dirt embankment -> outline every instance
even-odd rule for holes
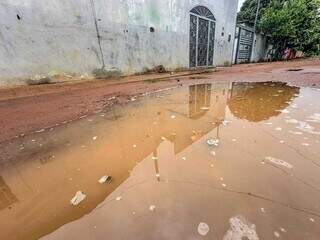
[[[49,85],[25,86],[6,89],[0,89],[0,142],[8,141],[15,137],[27,135],[28,133],[71,121],[75,120],[84,115],[88,115],[107,108],[113,104],[124,103],[134,95],[183,84],[184,85],[220,81],[228,81],[232,82],[241,81],[284,81],[294,85],[301,86],[320,87],[320,59],[309,60],[260,64],[238,65],[231,68],[218,68],[217,72],[189,75],[186,73],[171,76],[167,74],[161,75],[136,76],[115,80],[99,80],[57,84]]]

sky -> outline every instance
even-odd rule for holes
[[[239,0],[238,9],[239,12],[240,10],[240,9],[245,0]]]

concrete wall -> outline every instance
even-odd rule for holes
[[[214,64],[221,65],[231,62],[235,28],[237,0],[98,0],[2,0],[0,4],[0,86],[24,83],[24,79],[39,74],[47,74],[51,72],[66,73],[90,74],[94,69],[101,68],[104,64],[107,69],[116,68],[127,74],[141,71],[162,64],[168,69],[185,68],[189,66],[189,12],[194,6],[203,5],[209,8],[216,17],[216,32]],[[98,40],[95,21],[101,37],[101,45]],[[155,33],[150,33],[150,27],[154,27]],[[228,34],[231,34],[231,41],[228,43]],[[224,37],[220,36],[224,30]]]
[[[253,47],[251,59],[251,62],[258,62],[265,61],[267,58],[268,48],[267,37],[258,33],[257,32],[256,37]]]

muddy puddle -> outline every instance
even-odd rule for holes
[[[174,88],[132,97],[127,104],[114,106],[110,109],[47,129],[40,129],[35,133],[1,145],[0,180],[0,239],[12,240],[53,239],[219,239],[227,240],[258,239],[320,239],[320,91],[316,89],[291,87],[283,83],[216,83]],[[114,97],[105,101],[117,101]]]

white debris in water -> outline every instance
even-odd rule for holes
[[[167,139],[165,137],[161,137],[162,142],[163,141]]]
[[[176,116],[175,115],[171,115],[171,119],[176,119]]]
[[[299,121],[299,126],[297,127],[296,128],[304,132],[315,135],[320,135],[320,131],[315,131],[315,127],[312,126],[305,122]]]
[[[215,151],[211,151],[210,153],[212,156],[216,156],[216,152]]]
[[[273,123],[272,122],[268,122],[268,123],[265,124],[267,125],[272,125]]]
[[[120,201],[122,198],[123,197],[119,196],[116,198],[116,201]]]
[[[183,158],[181,159],[185,161],[186,159],[186,157],[181,157]]]
[[[210,229],[207,223],[201,222],[200,224],[199,222],[198,228],[198,230],[197,228],[199,234],[203,236],[207,235],[210,230]]]
[[[233,142],[236,142],[238,140],[236,139],[232,139]]]
[[[264,208],[260,208],[260,209],[262,213],[266,213],[265,209]]]
[[[221,176],[220,181],[223,181],[225,179],[222,177]]]
[[[276,231],[275,230],[274,235],[276,238],[280,238],[280,234]]]
[[[312,222],[314,222],[316,221],[312,218],[308,219]]]
[[[266,157],[265,159],[273,163],[278,165],[283,166],[290,169],[293,168],[293,165],[290,164],[280,159],[275,158],[271,157]]]
[[[287,119],[286,122],[289,123],[295,124],[299,123],[299,121],[295,119]]]
[[[303,135],[303,133],[302,132],[292,131],[291,130],[288,132],[294,135]]]
[[[133,148],[136,148],[138,146],[135,144],[133,144]]]
[[[97,140],[97,138],[99,137],[95,136],[91,139],[93,139],[93,141]]]
[[[280,231],[286,233],[287,232],[286,229],[282,228],[280,228]]]
[[[152,160],[158,160],[158,157],[152,156]]]
[[[282,131],[282,128],[280,127],[278,127],[274,130],[278,131]]]
[[[86,198],[86,196],[82,191],[78,191],[75,195],[70,201],[71,204],[75,206],[79,204]]]
[[[250,223],[242,216],[238,216],[234,217],[229,220],[230,224],[230,228],[225,235],[223,239],[224,240],[241,240],[245,239],[252,240],[259,240],[259,238],[256,232],[256,227],[255,225]]]
[[[113,179],[112,178],[111,176],[104,175],[106,176],[102,176],[99,180],[98,182],[101,184],[103,184],[107,182],[109,182]]]
[[[207,107],[201,107],[201,110],[209,110],[211,108]]]
[[[286,142],[283,140],[278,141],[282,144],[284,144]]]
[[[45,129],[41,129],[41,130],[36,131],[36,133],[41,133],[45,131]]]
[[[214,164],[211,164],[210,167],[213,168],[214,168]]]
[[[159,172],[158,174],[157,172],[156,177],[159,178],[160,176]]]
[[[155,211],[156,207],[155,205],[151,205],[149,208],[150,211]]]
[[[297,109],[298,108],[297,104],[293,104],[292,103],[291,108]]]
[[[211,138],[207,140],[206,143],[210,146],[218,146],[220,142],[220,140],[219,139]]]
[[[227,187],[227,186],[224,182],[222,185],[223,187]]]
[[[223,126],[226,126],[230,124],[232,122],[228,120],[225,120],[222,122]]]
[[[311,144],[307,143],[301,143],[302,146],[309,146]]]
[[[310,118],[306,121],[311,122],[320,123],[320,113],[315,113],[307,118]]]
[[[286,114],[290,113],[290,111],[286,109],[278,111],[285,114]]]

